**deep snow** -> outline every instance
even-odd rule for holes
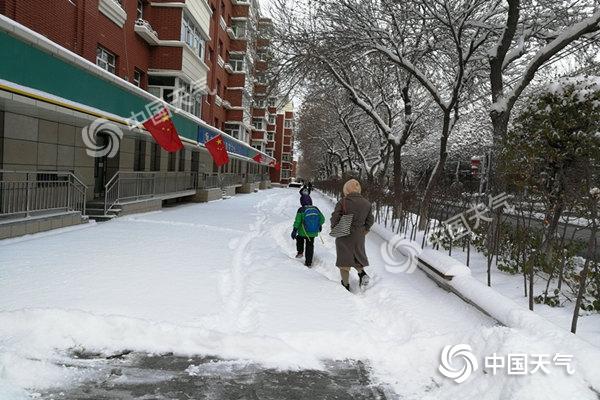
[[[461,386],[437,373],[442,347],[467,342],[479,357],[496,353],[569,353],[568,344],[553,341],[544,334],[503,327],[438,287],[422,273],[395,274],[386,270],[381,253],[382,239],[371,232],[366,246],[372,265],[368,270],[375,284],[365,293],[349,294],[340,286],[333,239],[325,236],[325,245],[317,240],[314,268],[308,269],[292,258],[296,250],[289,234],[298,203],[297,190],[275,189],[206,204],[183,205],[158,212],[132,216],[78,230],[17,241],[0,241],[0,399],[25,398],[38,389],[76,384],[86,380],[80,371],[61,366],[68,350],[81,349],[109,354],[125,349],[144,352],[209,355],[247,360],[278,368],[320,368],[323,359],[369,360],[374,378],[391,386],[406,399],[550,399],[561,398],[596,399],[589,377],[600,365],[578,364],[575,357],[576,374],[569,376],[556,369],[549,375],[513,376],[485,374],[480,368]],[[327,214],[331,212],[331,204],[315,193],[315,203]],[[356,288],[357,277],[353,273],[351,285]]]

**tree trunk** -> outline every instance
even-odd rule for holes
[[[425,190],[421,204],[419,214],[419,230],[424,230],[428,220],[429,209],[431,205],[433,197],[433,194],[439,183],[443,175],[445,163],[447,158],[447,144],[450,127],[450,109],[444,113],[442,133],[440,141],[440,151],[438,160],[431,175]]]
[[[562,169],[557,174],[557,180],[551,196],[554,200],[550,215],[550,220],[543,239],[540,249],[541,253],[545,255],[546,263],[551,261],[553,253],[554,241],[561,217],[565,207],[564,194],[565,187],[564,182],[564,173]]]
[[[571,332],[575,334],[576,332],[580,308],[585,293],[587,282],[587,278],[591,262],[595,255],[595,250],[598,230],[597,219],[598,218],[596,200],[593,196],[590,196],[589,201],[590,218],[591,222],[590,235],[588,242],[585,263],[580,275],[580,284],[572,320],[571,328]],[[590,174],[589,169],[585,172],[588,174],[588,182],[590,181],[589,174]]]
[[[394,204],[394,218],[400,218],[403,209],[402,198],[402,171],[401,156],[402,146],[392,142],[393,160],[393,182]]]
[[[586,256],[586,260],[583,268],[580,275],[580,283],[571,325],[571,332],[575,334],[577,329],[578,319],[582,301],[585,293],[587,282],[587,277],[592,258],[594,257],[594,253],[595,243],[597,231],[596,225],[594,222],[587,248]]]

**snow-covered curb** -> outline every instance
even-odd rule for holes
[[[474,278],[467,266],[441,252],[430,249],[423,250],[419,249],[420,253],[416,256],[419,268],[424,272],[441,287],[456,294],[462,299],[507,327],[524,330],[535,335],[543,335],[564,346],[566,353],[570,352],[584,365],[593,365],[600,360],[600,350],[586,341],[535,313],[521,306],[512,300]],[[399,236],[377,223],[370,230],[387,242],[399,240]],[[600,389],[600,370],[586,371],[589,382],[594,386],[596,390]],[[319,191],[320,196],[336,204],[335,199]],[[431,273],[433,269],[436,273]]]
[[[22,236],[0,240],[0,246],[7,245],[30,240],[46,237],[79,230],[93,227],[97,224],[95,220],[88,220],[87,222],[62,228],[58,228],[32,234],[27,234]]]

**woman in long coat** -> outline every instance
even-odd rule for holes
[[[361,195],[361,187],[359,182],[355,179],[351,179],[345,183],[343,190],[344,197],[337,204],[331,218],[331,227],[335,226],[344,214],[352,214],[353,216],[350,235],[344,237],[336,238],[336,251],[337,255],[336,266],[340,268],[342,284],[345,288],[349,290],[349,275],[351,268],[355,268],[358,272],[360,281],[360,286],[367,285],[369,277],[363,270],[369,263],[365,248],[365,237],[374,223],[374,219],[370,202]]]

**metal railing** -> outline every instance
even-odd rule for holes
[[[220,178],[220,187],[223,188],[230,186],[239,185],[243,183],[243,178],[241,175],[235,174],[221,174],[219,178]]]
[[[105,186],[105,201],[104,210],[105,214],[111,209],[119,203],[133,201],[148,199],[186,191],[196,190],[198,187],[197,173],[189,171],[175,172],[128,172],[118,171],[109,181]]]
[[[67,211],[78,211],[85,215],[87,186],[73,173],[68,171],[22,171],[0,170],[0,217],[10,217],[21,216],[26,217],[36,213]]]
[[[210,189],[219,188],[220,186],[219,176],[216,174],[202,174],[199,181],[199,188],[204,189]]]
[[[262,174],[248,174],[247,179],[247,183],[257,183],[262,181]]]

